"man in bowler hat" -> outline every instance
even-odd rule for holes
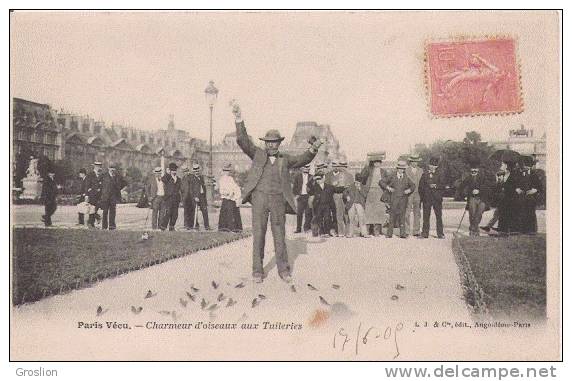
[[[536,206],[544,187],[541,179],[537,172],[533,168],[535,164],[535,159],[531,156],[524,156],[521,160],[522,169],[517,182],[518,186],[516,190],[517,194],[516,200],[516,204],[519,216],[518,221],[519,226],[518,231],[525,234],[533,234],[537,233],[537,227]]]
[[[101,162],[97,161],[93,163],[93,170],[86,177],[86,182],[87,194],[85,200],[90,204],[90,208],[88,220],[88,228],[94,228],[96,219],[99,220],[100,218],[97,212],[100,207],[100,200],[102,192],[103,184],[103,178],[104,176]]]
[[[392,238],[394,226],[400,228],[400,238],[406,238],[407,236],[405,229],[405,214],[407,209],[408,199],[415,189],[415,185],[411,179],[404,173],[407,168],[407,165],[405,161],[401,160],[397,164],[396,171],[390,175],[381,178],[379,185],[383,190],[389,192],[390,216],[390,220],[387,229],[386,238]]]
[[[467,201],[466,207],[469,213],[469,228],[470,236],[480,236],[479,225],[482,219],[482,214],[490,208],[489,194],[491,190],[491,185],[486,177],[484,172],[479,168],[480,162],[478,158],[471,158],[469,161],[470,171],[470,175],[463,180],[460,187],[463,195],[466,197]]]
[[[51,216],[55,213],[57,208],[57,204],[56,197],[58,192],[58,188],[55,181],[55,171],[50,167],[47,172],[48,172],[48,176],[44,180],[42,188],[41,199],[43,201],[45,209],[45,213],[42,217],[42,221],[43,221],[46,227],[52,226]]]
[[[161,230],[169,229],[169,231],[175,230],[175,226],[178,216],[178,211],[181,198],[181,180],[177,175],[178,166],[174,163],[170,163],[167,169],[167,173],[163,176],[162,181],[164,185],[164,190],[165,194],[163,202],[163,220],[161,226]]]
[[[430,227],[430,216],[432,208],[435,215],[436,221],[437,238],[444,239],[442,215],[442,209],[443,193],[448,187],[444,171],[439,166],[439,158],[435,157],[431,157],[429,162],[428,169],[421,177],[419,184],[419,191],[420,197],[423,207],[423,221],[422,234],[420,238],[428,238]]]
[[[116,229],[116,223],[115,219],[116,215],[116,205],[121,202],[121,191],[127,184],[120,174],[117,173],[117,165],[111,164],[108,168],[108,173],[103,176],[102,183],[102,189],[100,201],[100,206],[103,210],[102,217],[102,229],[107,229],[112,230]]]
[[[408,157],[409,167],[405,170],[405,174],[414,182],[415,189],[408,198],[408,202],[405,219],[405,226],[406,234],[411,234],[415,237],[418,237],[420,233],[421,209],[421,202],[419,192],[419,182],[424,170],[418,166],[422,158],[417,154],[412,154]],[[413,214],[413,224],[411,224],[411,214]]]
[[[191,208],[190,215],[190,225],[192,229],[199,229],[198,216],[195,216],[199,208],[203,218],[204,225],[206,230],[211,230],[209,223],[207,200],[206,194],[207,190],[204,176],[201,173],[201,168],[199,164],[195,163],[192,167],[192,174],[189,176]],[[196,226],[194,223],[196,220]]]
[[[321,144],[319,140],[315,141],[307,151],[299,155],[290,155],[279,152],[280,143],[284,139],[277,130],[269,130],[261,140],[265,142],[265,148],[257,147],[248,135],[243,121],[239,105],[234,102],[232,112],[234,112],[238,146],[253,160],[243,191],[243,202],[252,202],[253,256],[253,278],[256,283],[261,283],[264,277],[263,262],[266,231],[269,217],[273,234],[276,260],[279,276],[286,282],[291,282],[291,271],[288,260],[285,238],[286,213],[295,214],[296,206],[291,185],[289,169],[302,167],[312,161],[316,155]]]

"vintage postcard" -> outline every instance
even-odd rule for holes
[[[71,360],[212,361],[216,360],[467,361],[557,361],[561,359],[561,187],[561,14],[557,11],[294,11],[144,11],[14,11],[10,13],[11,228],[10,235],[10,357],[12,361]]]

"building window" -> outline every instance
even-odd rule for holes
[[[94,131],[96,134],[100,134],[101,132],[101,125],[95,125],[94,127]]]
[[[76,121],[71,121],[70,124],[70,129],[77,131],[78,131],[78,122]]]
[[[40,131],[39,130],[36,134],[36,141],[39,143],[44,143],[44,133]]]
[[[141,141],[141,143],[145,143],[146,141],[146,139],[144,135],[141,135],[140,139]]]
[[[84,123],[83,125],[82,123],[82,132],[87,133],[85,132],[89,132],[89,124]]]
[[[51,144],[55,144],[55,139],[56,135],[52,133],[48,133],[47,135],[46,133],[46,143]]]
[[[154,144],[154,139],[155,138],[151,137],[150,136],[149,141],[151,144]]]
[[[125,139],[129,138],[128,137],[128,134],[124,131],[121,132],[121,137]]]
[[[65,118],[59,118],[58,121],[58,125],[64,127],[65,127],[66,123],[65,124],[66,120]]]

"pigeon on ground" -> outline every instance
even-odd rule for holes
[[[160,314],[163,315],[171,315],[171,311],[162,310],[157,312]]]
[[[199,290],[199,289],[193,286],[191,286],[191,290],[196,293],[201,290]]]
[[[150,298],[156,296],[156,293],[154,293],[150,290],[149,289],[146,295],[145,294],[145,299]]]
[[[396,287],[397,290],[402,290],[406,288],[400,284],[397,284]]]
[[[196,300],[195,296],[188,292],[186,292],[186,293],[188,297],[191,301],[195,302]]]
[[[316,291],[319,290],[312,285],[308,283],[307,285],[309,289],[313,291]]]
[[[336,284],[332,284],[332,288],[337,290],[340,289],[340,286]]]
[[[202,297],[201,304],[201,309],[204,309],[208,304],[208,302],[203,298]]]
[[[217,298],[217,301],[221,302],[222,301],[227,297],[222,293],[220,293]]]
[[[238,284],[234,287],[237,288],[243,288],[245,286],[243,282],[242,282]]]
[[[131,312],[135,314],[139,314],[142,310],[143,308],[141,306],[137,308],[133,306],[131,306]]]
[[[215,289],[217,289],[219,287],[219,283],[218,285],[214,280],[211,282],[212,287]]]
[[[259,294],[258,297],[260,300],[265,300],[266,298],[266,296],[262,294]]]
[[[260,302],[259,302],[258,298],[254,298],[252,302],[252,308],[257,307],[255,306],[259,305]]]
[[[226,306],[226,307],[230,307],[236,304],[237,302],[231,298],[229,298],[227,303]]]
[[[218,306],[216,303],[212,305],[207,308],[207,310],[212,311],[213,311],[218,308]]]
[[[292,284],[290,288],[292,292],[296,292],[296,287],[293,285]]]
[[[183,299],[184,298],[180,298],[179,301],[182,306],[186,308],[188,303],[188,301]]]
[[[96,311],[96,316],[100,316],[104,314],[104,313],[108,311],[108,309],[106,309],[104,310],[102,306],[98,306],[97,310]]]
[[[391,301],[392,300],[396,301],[400,298],[396,295],[392,295],[391,297]]]
[[[325,305],[330,306],[330,304],[326,299],[321,296],[319,296],[319,299],[321,303]]]

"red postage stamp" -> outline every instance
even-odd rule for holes
[[[523,111],[523,106],[518,66],[516,56],[516,48],[514,39],[505,38],[501,39],[428,43],[426,47],[427,79],[430,112],[436,117],[470,116],[488,114],[500,114],[519,113]]]

